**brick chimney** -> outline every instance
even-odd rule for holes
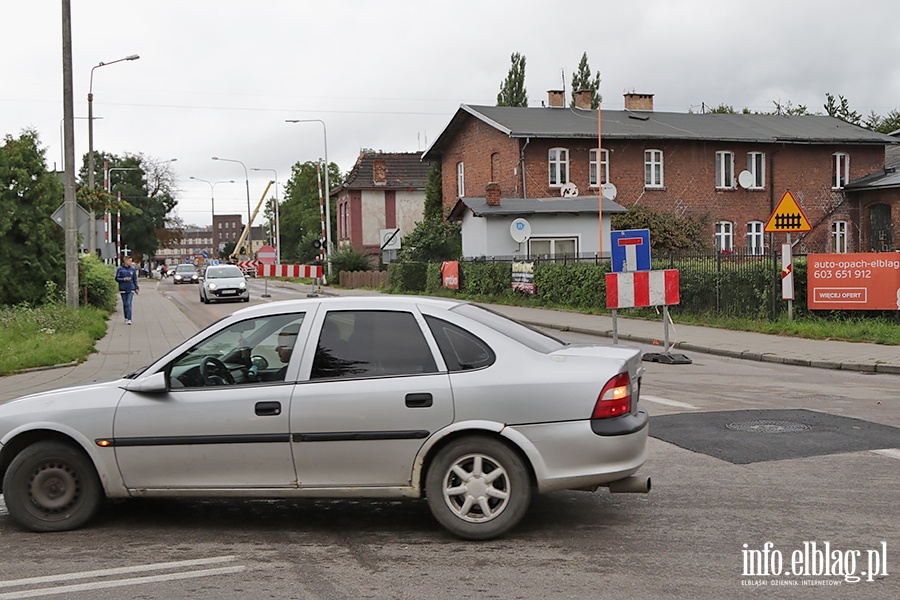
[[[375,159],[373,162],[373,184],[377,186],[384,186],[387,182],[387,170],[385,162],[383,159]]]
[[[486,187],[486,201],[489,206],[500,206],[500,187],[499,183],[493,182],[489,182]]]
[[[560,90],[548,90],[548,99],[549,107],[565,107],[565,95],[564,91]]]
[[[581,109],[589,110],[592,109],[592,103],[593,95],[592,90],[589,89],[585,90],[579,90],[575,92],[575,107]]]
[[[638,94],[633,92],[624,94],[625,110],[642,111],[653,111],[653,94]]]

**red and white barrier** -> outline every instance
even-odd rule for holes
[[[276,265],[259,264],[257,268],[258,275],[264,277],[282,277],[305,278],[321,278],[323,270],[322,266],[297,265],[288,265],[284,264]]]
[[[677,269],[613,273],[606,274],[606,307],[612,309],[679,304],[680,301],[679,274]]]

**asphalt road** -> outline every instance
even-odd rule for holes
[[[504,599],[611,598],[725,598],[752,593],[769,598],[854,598],[895,600],[900,594],[896,557],[900,551],[900,436],[900,402],[895,375],[831,371],[694,354],[690,365],[647,364],[640,395],[655,424],[672,415],[688,420],[689,435],[678,445],[652,437],[645,472],[654,478],[650,495],[562,492],[537,498],[523,523],[503,539],[478,543],[456,540],[435,523],[423,501],[130,501],[110,505],[90,527],[69,533],[37,535],[21,531],[9,521],[0,505],[0,599],[61,595],[72,599],[138,598],[314,598],[318,599],[475,597]],[[802,446],[811,430],[793,431],[806,412],[794,412],[779,420],[783,410],[804,411],[835,417],[837,424],[815,431],[820,454],[776,461],[750,452],[751,461],[740,464],[690,448],[714,434],[738,449],[753,444],[774,448]],[[178,286],[170,292],[199,326],[247,304],[201,305],[196,286]],[[895,443],[887,448],[845,451],[837,434],[843,425],[864,438],[853,422],[878,424]],[[733,424],[747,423],[745,411],[763,411],[775,425],[728,434],[707,415],[725,410],[736,415]],[[748,556],[789,571],[797,557],[811,575],[763,576],[757,566],[748,569]],[[826,545],[838,576],[817,576],[809,558]],[[584,335],[555,334],[570,341],[597,341]]]

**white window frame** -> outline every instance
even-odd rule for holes
[[[747,152],[747,170],[753,175],[753,182],[749,189],[763,189],[765,186],[765,153],[761,152]]]
[[[609,151],[606,149],[601,149],[601,155],[600,167],[601,179],[598,184],[597,177],[598,166],[597,159],[597,149],[595,148],[590,150],[589,161],[589,187],[596,188],[609,182]]]
[[[548,183],[550,188],[561,188],[569,182],[569,153],[567,148],[558,147],[552,148],[548,151]]]
[[[736,186],[734,172],[734,153],[730,151],[716,151],[716,189],[734,189]]]
[[[749,254],[754,255],[761,255],[765,253],[764,238],[764,223],[761,221],[752,221],[747,223],[747,249]]]
[[[664,188],[664,158],[663,151],[658,149],[645,149],[644,154],[645,180],[644,188]]]
[[[457,175],[458,197],[465,197],[465,175],[464,162],[461,161],[457,163]]]
[[[716,248],[717,252],[733,252],[734,223],[727,221],[720,221],[715,223],[715,232]]]
[[[848,229],[848,225],[847,221],[842,220],[832,221],[831,227],[832,245],[832,252],[842,254],[848,252],[848,245],[847,247],[848,238],[847,233]]]
[[[849,169],[850,157],[848,153],[838,152],[833,154],[833,160],[832,189],[842,189],[849,181]]]
[[[529,256],[532,256],[532,242],[550,242],[550,257],[554,257],[558,254],[555,249],[557,242],[561,241],[574,242],[575,252],[575,256],[579,254],[580,242],[579,236],[575,235],[562,235],[560,236],[555,236],[531,237],[528,241],[528,248]]]

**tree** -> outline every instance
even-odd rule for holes
[[[589,89],[592,93],[591,109],[597,109],[602,98],[599,92],[599,87],[601,80],[600,72],[598,70],[592,80],[591,73],[586,52],[584,52],[577,69],[573,74],[571,84],[572,85],[570,106],[575,107],[575,96],[576,92]]]
[[[799,105],[795,106],[789,101],[783,103],[779,100],[772,100],[775,107],[774,111],[771,113],[762,113],[765,114],[773,114],[783,116],[797,116],[810,115],[810,113],[805,105]]]
[[[900,111],[894,109],[884,116],[877,115],[873,110],[865,121],[865,126],[870,129],[885,134],[889,134],[900,129]]]
[[[37,132],[25,129],[17,139],[7,135],[0,146],[0,282],[0,304],[15,304],[19,302],[38,303],[44,299],[45,282],[50,281],[64,289],[65,276],[65,230],[51,219],[51,215],[63,202],[63,185],[58,178],[47,170],[45,156],[46,150],[40,147]]]
[[[442,175],[436,164],[432,164],[432,169],[428,172],[425,189],[424,212],[423,219],[441,218],[443,212],[442,189]]]
[[[512,107],[528,107],[528,102],[527,91],[525,87],[525,72],[526,58],[516,52],[511,55],[511,66],[507,76],[501,85],[500,92],[497,97],[497,106]]]
[[[655,211],[647,206],[638,204],[631,207],[627,213],[616,214],[612,218],[612,228],[618,230],[641,229],[650,229],[651,249],[656,252],[683,251],[687,250],[702,251],[708,250],[710,245],[708,241],[710,237],[707,231],[708,219],[704,217],[700,218],[682,217],[668,213]]]
[[[838,118],[852,124],[860,125],[862,120],[861,115],[857,112],[850,109],[848,100],[839,94],[837,102],[832,94],[826,92],[826,101],[824,107],[828,115],[834,117]]]
[[[409,234],[403,237],[402,247],[398,254],[399,259],[405,261],[419,261],[423,262],[443,260],[455,260],[462,254],[461,235],[461,224],[444,221],[442,203],[442,174],[436,167],[429,171],[426,184],[424,217]]]
[[[288,261],[298,261],[307,262],[313,259],[319,252],[312,247],[312,241],[322,238],[317,168],[318,162],[309,161],[293,165],[291,176],[285,186],[284,200],[280,204],[282,260]],[[329,163],[329,185],[334,190],[341,185],[343,178],[336,163]],[[330,208],[332,234],[336,234],[336,204],[332,199]]]
[[[109,211],[121,210],[122,220],[121,242],[137,260],[153,257],[164,239],[167,244],[170,240],[166,231],[170,219],[169,214],[177,205],[174,197],[175,179],[170,163],[153,160],[142,154],[125,154],[123,158],[112,154],[99,153],[95,153],[95,166],[98,162],[102,169],[98,180],[103,182],[102,167],[104,161],[117,170],[112,172],[111,193],[107,199]],[[86,154],[80,174],[82,182],[87,181],[88,159]],[[122,199],[121,204],[117,200],[119,191]]]

